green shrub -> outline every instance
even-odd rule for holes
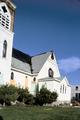
[[[58,96],[56,92],[51,92],[50,95],[48,103],[52,103],[52,102],[56,101],[56,100]]]
[[[34,103],[34,99],[33,95],[31,95],[28,91],[28,89],[19,88],[18,91],[18,96],[17,100],[20,102],[22,102],[28,105],[32,105]]]
[[[0,104],[4,105],[2,104],[6,103],[4,104],[8,105],[12,104],[11,103],[12,100],[14,102],[17,98],[18,97],[17,88],[15,86],[9,85],[11,86],[5,85],[1,86],[0,87]]]
[[[18,88],[18,96],[17,100],[20,102],[24,102],[24,98],[28,95],[26,94],[29,94],[28,89]]]
[[[42,105],[44,104],[51,103],[55,101],[56,101],[57,97],[57,93],[55,92],[51,92],[46,88],[42,87],[40,91],[37,90],[36,96],[34,100],[33,94],[32,96],[28,91],[28,89],[18,88],[14,87],[16,86],[9,85],[11,86],[5,85],[2,86],[0,86],[0,104],[11,105],[11,102],[15,102],[16,100],[20,102],[24,103],[28,105],[32,105],[35,104],[43,106]]]
[[[34,99],[33,95],[29,94],[27,94],[24,99],[24,103],[28,105],[33,105],[34,103]]]
[[[55,101],[56,101],[57,97],[58,96],[56,92],[50,92],[47,88],[43,87],[39,90],[41,91],[37,93],[35,99],[35,104],[37,104],[38,106],[38,104],[42,106],[44,104],[51,103]]]
[[[35,99],[35,104],[38,105],[42,106],[44,104],[43,99],[44,98],[42,98],[40,93],[37,93]]]

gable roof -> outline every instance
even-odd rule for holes
[[[11,64],[13,68],[15,68],[21,70],[25,72],[33,73],[36,74],[34,73],[39,73],[42,67],[47,59],[51,53],[52,52],[46,52],[35,56],[31,56],[20,51],[14,48],[13,47],[12,56],[12,64]]]
[[[62,79],[65,80],[68,86],[70,86],[69,82],[66,76]]]
[[[33,56],[31,60],[32,64],[33,73],[38,73],[41,69],[47,59],[51,53],[52,52],[45,52],[47,53],[38,54],[40,55]]]

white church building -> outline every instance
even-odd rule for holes
[[[28,88],[29,92],[33,94],[35,94],[37,83],[39,86],[39,90],[43,85],[49,89],[50,91],[54,91],[57,92],[58,96],[57,101],[63,103],[61,102],[67,103],[65,102],[69,103],[71,100],[71,88],[69,83],[66,77],[62,77],[60,74],[58,66],[54,52],[52,51],[47,52],[33,56],[28,55],[12,47],[13,45],[14,29],[14,25],[15,11],[16,7],[13,3],[12,0],[0,0],[0,85],[4,85],[7,84],[12,85],[23,88]]]

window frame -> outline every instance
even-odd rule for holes
[[[7,54],[7,42],[8,41],[4,40],[3,45],[3,55],[2,53],[3,58],[6,58]]]
[[[75,88],[77,92],[79,88],[78,87],[77,85]]]
[[[11,80],[14,80],[14,72],[11,72]]]
[[[54,78],[53,77],[54,74],[52,69],[50,67],[48,70],[48,75],[50,78]]]

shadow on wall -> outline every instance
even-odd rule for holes
[[[4,117],[0,116],[0,120],[3,120],[3,118]]]

